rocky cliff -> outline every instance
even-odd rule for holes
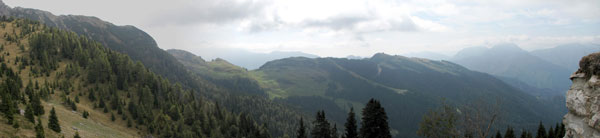
[[[564,117],[563,121],[566,126],[566,133],[565,138],[600,138],[600,71],[600,52],[588,55],[582,58],[580,62],[580,67],[570,78],[573,83],[566,96],[566,105],[569,111]]]

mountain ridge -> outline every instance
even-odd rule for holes
[[[545,107],[542,102],[534,97],[519,90],[488,74],[472,71],[458,64],[446,61],[437,61],[419,58],[411,58],[377,53],[373,57],[364,59],[326,58],[311,58],[295,57],[276,60],[268,62],[260,68],[250,72],[266,90],[268,94],[277,100],[300,106],[301,109],[311,112],[321,109],[326,109],[334,120],[340,122],[340,118],[334,117],[343,114],[349,107],[360,108],[357,104],[365,101],[370,97],[381,99],[382,104],[386,106],[390,116],[396,116],[390,119],[390,123],[395,133],[411,137],[416,129],[408,126],[403,126],[399,124],[416,126],[421,114],[436,106],[442,97],[451,103],[460,105],[471,102],[478,97],[492,102],[494,97],[501,97],[506,105],[502,109],[519,118],[512,118],[502,123],[520,127],[537,125],[537,121],[523,124],[524,121],[536,118],[552,122],[557,120],[563,111],[553,111],[555,107]],[[399,111],[411,111],[412,115],[406,114]],[[523,114],[537,117],[528,119]],[[411,108],[411,105],[421,107],[421,109]],[[553,115],[554,119],[547,117],[547,115]],[[512,121],[519,120],[520,124]],[[310,104],[314,102],[319,105]]]
[[[479,47],[467,48],[457,53],[451,61],[464,66],[470,69],[487,73],[498,76],[512,78],[522,81],[532,86],[540,88],[548,88],[558,91],[567,90],[570,82],[566,79],[571,72],[567,69],[561,66],[556,65],[536,56],[535,56],[513,44],[506,44],[504,45],[498,45],[491,48]]]

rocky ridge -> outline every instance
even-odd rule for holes
[[[569,111],[564,117],[563,122],[565,124],[566,132],[565,138],[600,138],[600,69],[600,52],[588,55],[582,58],[580,62],[580,67],[570,78],[573,83],[566,96],[566,105]]]

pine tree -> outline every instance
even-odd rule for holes
[[[103,108],[105,107],[105,103],[103,99],[104,98],[100,98],[99,100],[98,107]]]
[[[38,94],[33,94],[33,97],[31,101],[31,106],[33,107],[34,115],[39,116],[39,115],[43,115],[45,112],[44,108],[41,103],[40,98]]]
[[[33,123],[35,123],[34,113],[33,108],[29,103],[26,107],[25,114],[24,114],[26,119]]]
[[[560,127],[558,123],[556,123],[554,129],[554,133],[556,138],[561,137],[562,138],[562,136],[560,136]]]
[[[328,121],[326,120],[324,111],[318,111],[316,116],[316,120],[314,121],[313,122],[313,128],[311,132],[311,134],[312,138],[331,138],[330,125]]]
[[[13,114],[15,114],[16,111],[15,106],[16,108],[15,101],[12,100],[12,96],[6,93],[5,92],[3,96],[2,94],[2,101],[0,104],[0,109],[2,112],[5,118],[7,118],[7,123],[9,124],[13,124],[14,117]],[[5,85],[4,83],[3,85]]]
[[[560,125],[559,133],[558,133],[560,138],[564,137],[566,132],[565,127],[565,126],[562,122]]]
[[[73,138],[82,138],[80,137],[78,132],[76,132]]]
[[[498,130],[495,137],[496,138],[502,138],[502,136],[500,132]]]
[[[527,137],[528,133],[527,135],[528,132],[524,129],[523,129],[521,134],[520,137],[521,138],[529,138]]]
[[[17,121],[13,122],[12,127],[16,129],[18,129],[20,127],[19,122],[15,122]]]
[[[50,112],[50,115],[48,124],[48,128],[56,132],[60,133],[61,131],[61,130],[58,119],[56,115],[56,113],[54,108],[54,106]]]
[[[113,113],[111,113],[111,121],[113,121],[113,123],[116,119]]]
[[[83,114],[82,112],[82,117],[86,119],[88,118],[89,114],[88,112],[84,110]]]
[[[88,99],[91,101],[95,101],[96,99],[95,95],[94,90],[92,90],[89,92]]]
[[[331,131],[331,138],[339,138],[339,136],[337,132],[337,127],[335,123]]]
[[[516,137],[512,128],[510,127],[508,127],[505,133],[505,134],[504,138],[516,138]]]
[[[36,134],[36,138],[45,138],[44,128],[43,128],[41,119],[39,117],[37,121],[38,122],[36,126],[35,127]]]
[[[550,126],[550,129],[549,127],[547,138],[555,138],[556,136],[554,130],[552,126]]]
[[[132,123],[130,119],[128,117],[127,122],[127,126],[129,129],[132,125]]]
[[[351,108],[349,113],[348,114],[348,118],[346,119],[345,128],[345,132],[343,136],[343,137],[348,138],[358,138],[357,126],[355,116],[355,112],[354,114],[353,108]]]
[[[304,122],[302,117],[300,118],[299,127],[297,131],[297,138],[307,138],[306,129],[305,125],[304,127]]]
[[[544,126],[540,120],[540,124],[539,124],[537,133],[536,138],[547,138],[547,135],[546,130]]]
[[[391,134],[389,130],[389,126],[387,120],[388,118],[386,114],[385,109],[381,106],[380,102],[374,99],[371,99],[367,104],[365,108],[362,111],[362,116],[363,114],[362,121],[360,131],[360,137],[367,138],[391,138]]]

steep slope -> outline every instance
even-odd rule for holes
[[[299,118],[305,114],[297,112],[287,105],[276,103],[262,96],[255,96],[252,93],[259,93],[252,89],[241,89],[244,87],[236,87],[226,88],[232,84],[242,84],[237,82],[232,83],[228,80],[214,79],[216,80],[208,80],[199,74],[189,72],[187,68],[168,53],[157,47],[154,39],[144,32],[132,26],[117,26],[94,17],[71,15],[64,15],[56,16],[48,12],[34,9],[22,8],[12,8],[0,3],[0,15],[8,15],[16,17],[22,17],[39,21],[49,26],[54,26],[63,29],[69,30],[93,40],[99,42],[109,49],[126,54],[133,60],[141,62],[141,65],[147,66],[150,71],[173,83],[179,83],[183,89],[190,90],[199,96],[203,96],[208,100],[218,103],[229,111],[244,115],[251,119],[257,120],[257,124],[267,124],[270,133],[274,136],[282,136],[285,134],[290,134],[295,130],[294,122],[291,118]],[[242,95],[240,93],[251,93]]]
[[[568,89],[569,81],[565,79],[571,72],[565,68],[551,63],[533,55],[513,44],[503,44],[501,45],[497,45],[491,48],[479,47],[465,49],[456,54],[452,61],[473,70],[488,73],[497,76],[515,79],[526,83],[531,86],[543,89],[552,89],[555,91],[563,91]]]
[[[85,137],[139,137],[143,136],[176,137],[268,137],[269,133],[264,126],[257,125],[247,114],[235,114],[190,91],[182,89],[180,85],[172,84],[167,80],[151,72],[139,62],[135,63],[127,56],[103,47],[100,43],[78,36],[74,33],[48,27],[34,21],[1,17],[0,32],[5,36],[0,38],[1,62],[0,70],[2,77],[0,88],[0,108],[3,113],[0,135],[9,137],[16,136],[32,137],[35,135],[33,119],[28,118],[27,113],[22,113],[25,107],[33,106],[44,127],[45,135],[49,137],[73,136],[76,131]],[[62,132],[58,133],[46,128],[48,111],[55,107]],[[86,120],[82,114],[90,113]]]
[[[56,16],[49,12],[35,9],[23,8],[19,7],[13,8],[9,7],[0,1],[0,15],[18,17],[42,22],[48,26],[68,30],[87,37],[98,42],[111,49],[128,55],[132,60],[140,61],[152,71],[172,81],[184,84],[184,87],[190,87],[195,88],[200,87],[190,75],[186,71],[184,67],[173,57],[163,50],[159,48],[153,38],[143,31],[133,26],[118,26],[95,17],[75,15],[64,15]]]
[[[498,100],[502,103],[500,107],[505,118],[499,125],[509,125],[524,128],[534,127],[541,120],[552,122],[556,122],[562,113],[544,105],[533,97],[507,85],[493,76],[469,70],[459,65],[445,61],[435,61],[417,58],[408,58],[400,56],[393,56],[379,53],[368,59],[354,60],[339,58],[288,58],[269,62],[251,73],[266,90],[269,95],[277,100],[297,105],[305,110],[313,112],[322,109],[328,111],[328,117],[339,122],[343,122],[345,112],[351,107],[358,109],[363,108],[359,105],[372,97],[381,100],[390,118],[390,124],[397,137],[415,137],[415,132],[422,115],[430,109],[439,105],[441,99],[445,99],[453,105],[466,105],[480,100],[489,102]]]
[[[589,45],[579,44],[569,44],[567,45],[562,45],[552,48],[535,50],[530,52],[533,55],[541,58],[554,64],[567,68],[571,72],[575,72],[579,68],[578,64],[580,59],[585,56],[592,53],[600,51],[600,45],[588,44]]]
[[[581,137],[592,138],[600,137],[600,108],[597,107],[600,105],[600,93],[598,77],[600,74],[600,53],[594,53],[587,56],[583,57],[579,63],[580,68],[569,78],[574,82],[570,89],[567,93],[566,104],[569,111],[564,117],[563,123],[564,122],[566,130],[565,138],[569,138],[573,137],[577,138]]]

